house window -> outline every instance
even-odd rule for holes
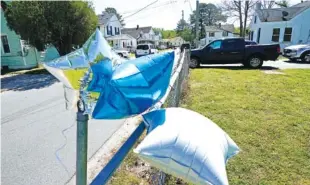
[[[214,37],[215,35],[215,33],[213,32],[209,32],[209,37]]]
[[[223,37],[227,37],[228,36],[228,32],[227,31],[223,31],[222,34]]]
[[[117,35],[117,28],[115,26],[115,35]]]
[[[7,36],[5,35],[1,35],[1,40],[4,53],[10,53],[10,49]]]
[[[254,24],[256,24],[257,18],[257,16],[254,16]]]
[[[279,42],[280,28],[275,28],[273,29],[272,40],[274,42]]]
[[[292,32],[292,28],[285,28],[284,36],[283,41],[286,42],[290,42],[291,40]]]
[[[110,28],[110,35],[113,35],[113,30],[111,25]]]
[[[109,35],[109,26],[106,26],[107,35]]]
[[[257,38],[256,42],[259,43],[260,43],[260,38],[261,28],[259,28],[257,34]]]

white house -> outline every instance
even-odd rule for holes
[[[171,38],[169,41],[170,45],[179,47],[180,46],[184,43],[185,43],[185,40],[181,37],[174,37],[176,38]]]
[[[122,35],[117,35],[108,37],[106,38],[108,42],[109,41],[112,45],[112,47],[120,49],[125,48],[136,48],[137,46],[137,40],[131,36],[127,34],[120,34]]]
[[[152,27],[148,26],[150,27],[142,27],[130,28],[126,28],[122,29],[122,33],[125,34],[127,34],[131,36],[136,39],[137,39],[137,43],[151,43],[155,45],[159,45],[158,44],[161,39],[161,35],[156,35],[152,28]]]
[[[279,43],[282,49],[287,46],[295,44],[306,43],[310,43],[310,2],[300,3],[291,7],[285,8],[265,9],[261,9],[261,5],[259,2],[256,6],[256,9],[250,24],[250,30],[249,39],[261,44],[266,44]]]
[[[234,26],[233,24],[229,24],[223,25],[219,24],[218,26],[206,26],[205,28],[206,36],[205,38],[200,40],[200,45],[203,46],[213,41],[214,40],[227,37],[234,37],[234,33],[233,35],[234,30]]]
[[[100,31],[103,33],[104,37],[107,37],[117,35],[121,35],[122,26],[120,22],[115,14],[111,14],[103,11],[102,14],[98,15]]]

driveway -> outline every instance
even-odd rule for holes
[[[310,64],[308,63],[296,62],[292,62],[285,60],[279,60],[277,61],[268,61],[264,62],[264,65],[262,66],[268,66],[280,69],[310,69]]]
[[[263,70],[267,70],[288,69],[310,69],[310,64],[308,63],[296,62],[296,63],[284,60],[279,60],[275,61],[265,61],[261,69]],[[213,65],[200,65],[204,68],[218,68],[235,69],[245,69],[242,64],[215,64]]]
[[[65,103],[63,93],[62,84],[49,74],[42,74],[38,75],[21,75],[1,78],[2,87],[1,88],[1,115],[1,134],[2,138],[1,147],[1,166],[2,173],[1,184],[14,185],[58,185],[66,183],[72,177],[75,172],[76,128],[74,112],[65,110]],[[124,122],[124,120],[90,120],[89,125],[88,159],[89,159]]]

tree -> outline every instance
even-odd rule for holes
[[[118,14],[115,8],[110,7],[106,7],[108,8],[105,8],[105,12],[109,13],[114,14],[116,15],[118,19],[121,23],[122,26],[125,26],[124,19],[123,20],[122,15]]]
[[[248,20],[250,16],[253,11],[254,5],[256,4],[257,0],[247,0],[243,1],[239,0],[231,1],[226,1],[224,0],[222,3],[222,10],[230,17],[234,17],[238,18],[239,22],[240,32],[240,37],[244,37],[246,33],[247,23]]]
[[[30,45],[35,46],[40,51],[44,50],[46,46],[50,44],[54,45],[60,54],[60,55],[64,55],[72,51],[73,46],[79,46],[83,44],[95,29],[98,23],[97,17],[93,10],[92,5],[86,1],[13,1],[7,5],[4,13],[8,27],[21,36],[21,39],[28,41]]]
[[[177,24],[176,32],[178,33],[184,30],[184,29],[189,27],[189,25],[184,19],[180,19]]]
[[[275,1],[273,0],[262,0],[261,3],[263,9],[270,9],[274,7],[274,5],[276,5]]]
[[[178,36],[182,37],[184,40],[191,43],[194,39],[195,37],[191,30],[188,28],[183,29],[180,33],[179,31]]]
[[[159,32],[157,33],[161,32],[160,33],[165,29],[161,28],[153,28],[154,33],[155,32]]]
[[[201,32],[200,38],[204,38],[205,36],[205,31],[204,27],[207,26],[215,25],[221,22],[225,22],[227,20],[227,16],[223,15],[222,12],[221,8],[215,6],[215,5],[211,3],[205,4],[207,3],[200,3],[199,6],[199,26],[200,34]],[[190,16],[190,24],[193,25],[195,24],[196,18],[196,9]]]
[[[287,0],[280,0],[282,1],[275,2],[275,4],[282,8],[286,8],[289,7],[289,1]]]
[[[175,30],[164,30],[160,33],[162,33],[162,38],[164,39],[168,39],[173,38],[177,36],[177,34]]]

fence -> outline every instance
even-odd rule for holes
[[[178,107],[180,102],[181,96],[183,90],[187,85],[187,81],[189,70],[190,52],[186,49],[182,49],[182,51],[176,51],[176,58],[173,69],[170,81],[169,87],[165,96],[153,107],[149,111],[163,107],[161,106],[168,107]],[[91,183],[91,185],[102,185],[107,183],[110,178],[126,156],[138,139],[141,136],[145,129],[144,123],[142,122],[129,137],[116,153],[113,157],[107,164],[99,173]],[[165,179],[165,174],[160,172],[156,184],[163,184]]]

